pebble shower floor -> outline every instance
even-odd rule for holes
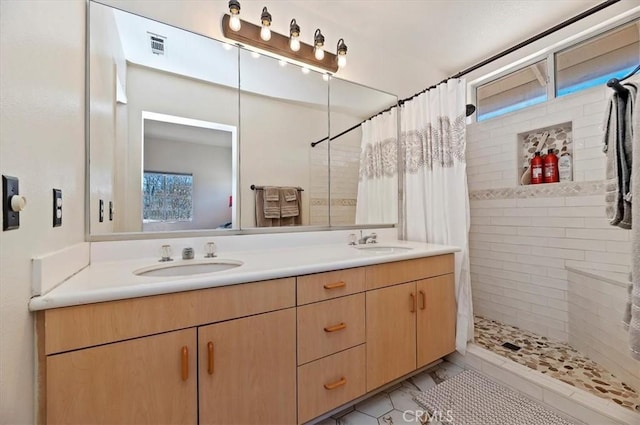
[[[576,350],[572,348],[569,344],[557,341],[499,322],[476,316],[475,321],[475,343],[482,347],[528,367],[539,371],[575,387],[585,390],[602,398],[609,399],[622,406],[640,413],[640,394],[604,368]],[[523,348],[517,351],[513,351],[501,345],[506,342],[510,342]]]

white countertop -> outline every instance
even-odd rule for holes
[[[217,260],[233,260],[242,262],[242,266],[215,273],[173,277],[152,277],[136,275],[132,272],[141,268],[158,264],[158,258],[140,258],[129,260],[94,262],[47,293],[30,299],[29,306],[31,311],[131,298],[201,289],[236,284],[356,267],[445,254],[459,251],[457,247],[402,241],[385,241],[378,246],[399,246],[413,249],[396,253],[373,253],[360,250],[345,244],[331,244],[268,249],[267,250],[219,252]],[[175,260],[171,265],[186,263],[193,260]]]

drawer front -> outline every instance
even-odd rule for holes
[[[295,278],[280,279],[153,296],[90,304],[46,310],[44,314],[45,328],[45,353],[49,354],[102,344],[226,320],[292,307],[295,301]]]
[[[344,296],[364,291],[365,273],[365,267],[341,270],[297,277],[297,304],[301,305]]]
[[[362,293],[298,307],[297,311],[298,365],[303,364],[366,342],[365,341],[365,294]]]
[[[350,349],[298,367],[298,423],[304,423],[319,415],[337,407],[360,396],[365,393],[365,344]]]
[[[438,276],[454,272],[454,254],[446,254],[442,255],[382,264],[374,265],[366,267],[366,289],[369,290],[402,283]]]

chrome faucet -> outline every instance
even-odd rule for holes
[[[161,258],[158,262],[166,262],[173,261],[172,257],[172,250],[170,245],[162,245],[161,248]]]
[[[373,232],[369,235],[364,235],[363,237],[363,233],[361,229],[360,234],[360,239],[358,240],[358,244],[377,243],[377,234]]]

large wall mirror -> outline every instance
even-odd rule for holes
[[[361,152],[368,139],[365,120],[397,103],[396,96],[346,81],[98,3],[89,2],[88,75],[88,229],[91,240],[138,238],[153,235],[181,234],[192,230],[225,233],[277,227],[284,231],[355,225],[396,224],[397,215],[377,217],[372,221],[357,219],[356,212],[362,187]],[[385,202],[397,209],[397,198]],[[274,188],[280,189],[280,197],[274,199]],[[278,205],[279,213],[274,216],[274,205]]]

